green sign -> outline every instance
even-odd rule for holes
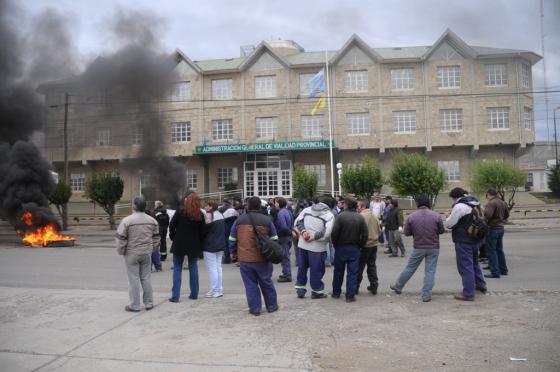
[[[329,140],[319,140],[317,141],[299,141],[277,142],[267,142],[247,144],[232,144],[214,145],[196,146],[195,150],[195,154],[227,153],[250,152],[260,152],[283,151],[291,151],[314,150],[329,149]],[[333,148],[335,147],[335,143],[333,140]]]

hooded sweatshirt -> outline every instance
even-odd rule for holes
[[[480,205],[477,199],[471,196],[467,195],[457,200],[453,206],[451,213],[444,223],[445,227],[452,229],[452,241],[456,243],[476,244],[477,242],[469,236],[467,229],[471,223],[472,219],[472,208]]]
[[[295,228],[300,234],[298,242],[298,247],[312,252],[325,252],[327,247],[326,242],[330,237],[334,221],[334,216],[329,207],[323,203],[318,203],[304,209],[298,216],[295,222]],[[303,237],[304,232],[310,233],[315,238],[311,241],[306,241]]]

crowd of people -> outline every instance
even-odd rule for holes
[[[222,264],[237,264],[245,288],[249,313],[257,316],[261,314],[263,297],[267,312],[277,311],[279,307],[273,277],[273,264],[263,256],[260,243],[263,235],[279,244],[283,253],[278,283],[290,283],[294,280],[291,260],[293,247],[297,270],[294,287],[297,298],[306,298],[309,286],[311,299],[324,299],[329,296],[323,280],[327,266],[334,266],[330,297],[339,299],[343,294],[347,302],[354,302],[359,293],[365,269],[369,283],[366,287],[370,294],[377,295],[379,284],[376,262],[378,247],[386,247],[385,253],[390,257],[406,257],[402,235],[413,237],[413,246],[406,266],[389,288],[399,295],[421,263],[425,260],[424,283],[421,292],[422,301],[431,302],[440,248],[439,236],[449,229],[455,246],[457,265],[464,289],[453,297],[462,301],[474,301],[476,291],[487,292],[486,278],[499,278],[508,272],[503,246],[504,223],[509,216],[507,206],[492,188],[488,190],[484,210],[479,201],[462,188],[455,188],[449,192],[453,208],[445,213],[445,219],[432,209],[431,199],[421,196],[416,198],[417,209],[406,218],[396,199],[375,195],[372,200],[336,197],[318,197],[299,202],[279,197],[265,201],[255,196],[244,199],[224,200],[221,205],[212,200],[202,203],[199,195],[192,191],[184,197],[181,207],[170,218],[162,203],[156,200],[153,213],[146,210],[146,201],[140,196],[133,200],[133,213],[122,220],[117,231],[117,250],[124,258],[128,275],[130,303],[125,307],[126,311],[138,312],[141,308],[140,293],[146,310],[154,308],[150,276],[153,269],[160,272],[167,255],[167,231],[172,242],[169,252],[173,255],[173,270],[170,302],[177,303],[181,297],[182,275],[186,258],[189,275],[189,300],[199,299],[198,260],[204,258],[209,280],[207,298],[223,297]],[[490,273],[484,276],[478,259],[480,249],[485,250]],[[341,291],[345,280],[345,292]]]

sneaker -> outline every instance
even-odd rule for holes
[[[214,292],[210,291],[207,293],[206,292],[205,298],[213,298],[214,296]]]
[[[386,250],[382,253],[386,254],[390,254],[393,252],[389,249],[387,250]]]
[[[128,305],[125,306],[125,311],[130,312],[140,312],[140,309],[134,309],[132,308]]]
[[[340,298],[340,294],[331,293],[331,297],[335,299],[339,299]]]
[[[261,315],[260,311],[255,311],[249,310],[249,313],[255,316],[259,316]]]
[[[317,294],[313,293],[315,294],[312,294],[311,298],[314,299],[323,299],[328,298],[328,295],[325,293]]]
[[[500,275],[490,274],[485,274],[484,277],[487,278],[500,278]]]
[[[152,304],[148,304],[150,305],[145,305],[145,310],[146,310],[148,311],[153,309],[154,307],[154,305]]]
[[[376,285],[374,286],[368,286],[367,289],[372,295],[377,295],[378,286]]]
[[[457,293],[459,294],[454,295],[454,299],[462,301],[474,301],[474,297],[469,297],[465,296],[461,293]]]
[[[405,257],[405,253],[401,253],[401,257]]]
[[[402,290],[397,288],[395,285],[391,284],[390,287],[390,289],[394,291],[395,293],[400,295],[402,292]]]
[[[354,297],[349,297],[351,298],[346,298],[346,302],[348,303],[355,302],[356,300],[356,298]]]
[[[279,308],[279,306],[276,306],[276,307],[269,309],[267,309],[268,313],[272,313],[277,311]]]
[[[277,282],[281,283],[292,282],[292,279],[281,275],[281,276],[278,277]]]
[[[179,299],[175,298],[169,298],[169,302],[176,303],[180,302],[179,301]]]
[[[482,293],[485,294],[487,293],[487,288],[477,287],[476,286],[476,290],[477,290]]]
[[[223,297],[223,293],[221,292],[215,292],[214,294],[213,292],[212,298],[216,298]]]
[[[425,302],[430,302],[431,300],[431,298],[422,298],[422,301]]]

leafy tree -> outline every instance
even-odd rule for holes
[[[121,199],[123,192],[123,180],[117,175],[113,175],[109,173],[104,173],[102,174],[94,174],[87,180],[85,190],[85,196],[91,201],[101,206],[103,209],[109,216],[108,220],[110,225],[110,229],[116,229],[114,217],[115,211],[115,204]]]
[[[295,167],[293,174],[293,194],[295,198],[301,199],[305,199],[313,197],[317,193],[318,176],[315,172],[309,173],[306,171],[303,165],[300,164]]]
[[[428,196],[432,202],[432,206],[434,206],[438,193],[444,189],[446,183],[444,171],[430,161],[426,156],[419,154],[412,154],[400,153],[395,156],[392,170],[388,181],[398,194],[403,195],[409,195],[415,198],[422,196]]]
[[[52,193],[48,196],[49,203],[55,205],[60,216],[62,220],[62,229],[67,231],[68,227],[68,203],[72,195],[72,191],[70,186],[66,182],[63,178],[61,178]]]
[[[557,164],[549,170],[547,174],[548,178],[548,186],[552,193],[556,194],[555,195],[560,197],[560,164]]]
[[[474,166],[471,172],[471,177],[470,184],[473,191],[477,193],[482,193],[486,192],[488,188],[495,188],[500,198],[507,203],[509,209],[511,210],[515,204],[514,199],[518,187],[524,186],[526,179],[526,173],[513,165],[500,160],[493,160],[489,161],[477,161]]]
[[[380,168],[375,164],[372,159],[368,157],[364,157],[363,162],[356,166],[345,166],[341,175],[341,182],[343,190],[346,192],[354,194],[358,196],[365,197],[369,199],[374,192],[379,192],[383,185],[383,180]]]

